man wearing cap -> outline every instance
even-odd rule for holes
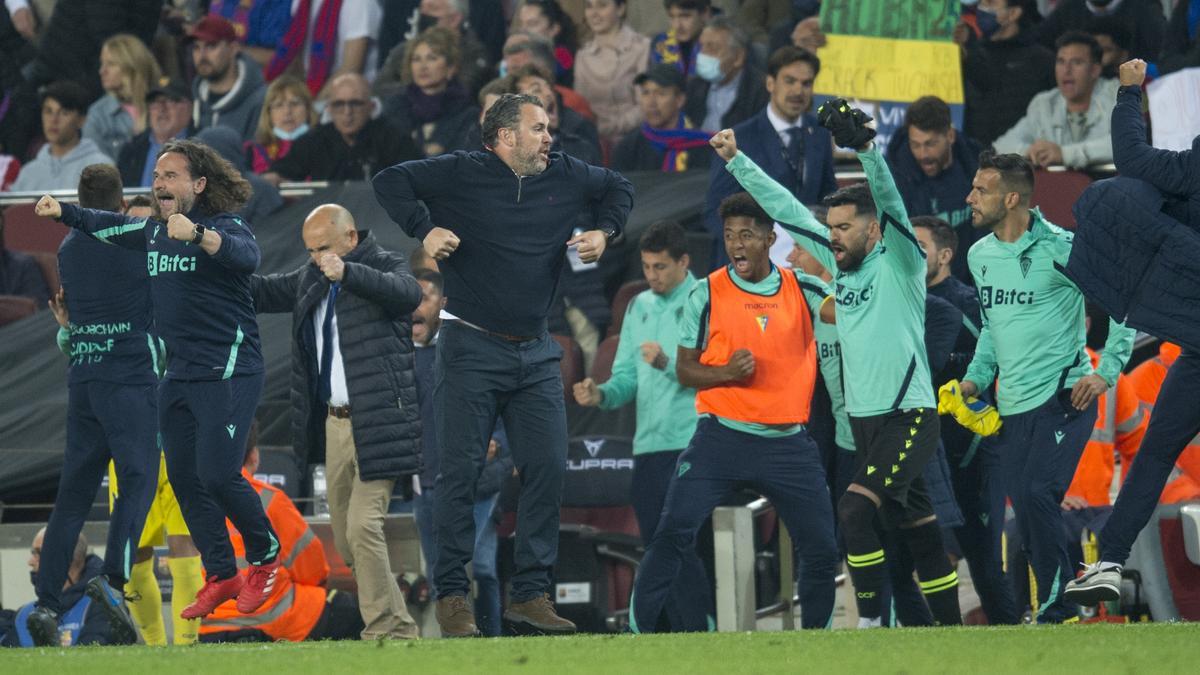
[[[192,84],[193,122],[198,130],[220,124],[231,127],[246,140],[253,138],[259,119],[266,88],[260,66],[247,55],[241,53],[239,37],[233,24],[219,16],[207,15],[190,31],[192,59],[197,75]]]
[[[126,143],[119,154],[117,164],[123,184],[128,187],[148,187],[152,183],[155,161],[162,146],[170,140],[188,138],[194,134],[195,129],[192,123],[192,104],[191,91],[181,80],[164,77],[146,94],[148,123],[146,129]]]
[[[643,122],[640,128],[629,132],[618,144],[613,155],[613,167],[620,171],[651,171],[674,172],[709,167],[712,154],[706,146],[711,133],[698,128],[682,113],[686,100],[684,75],[675,66],[667,64],[656,64],[635,79]]]

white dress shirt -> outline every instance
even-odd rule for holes
[[[330,373],[331,394],[327,404],[336,407],[349,405],[348,392],[340,344],[336,312],[332,320],[331,340],[333,351]],[[325,348],[322,329],[328,302],[327,294],[318,305],[313,318],[316,335],[316,345],[318,370],[322,359],[323,352]],[[318,377],[322,376],[318,371]]]

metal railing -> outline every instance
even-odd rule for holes
[[[60,201],[77,202],[78,198],[77,190],[54,190],[50,191],[25,191],[0,193],[0,207],[28,204],[35,204],[43,195],[48,194]],[[305,182],[285,182],[280,184],[279,189],[281,196],[289,198],[296,197],[309,196],[320,190],[325,189],[330,185],[330,181],[309,181]],[[139,195],[149,195],[151,191],[149,187],[128,187],[123,190],[123,195],[127,198]]]

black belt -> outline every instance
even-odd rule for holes
[[[335,406],[330,405],[328,408],[328,416],[340,419],[350,419],[351,415],[351,410],[349,405]]]

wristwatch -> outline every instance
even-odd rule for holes
[[[192,244],[199,245],[201,244],[205,233],[207,229],[204,225],[197,223],[194,226],[194,235],[191,241]]]
[[[617,231],[613,228],[604,228],[600,230],[606,237],[607,242],[611,243],[617,236]]]

